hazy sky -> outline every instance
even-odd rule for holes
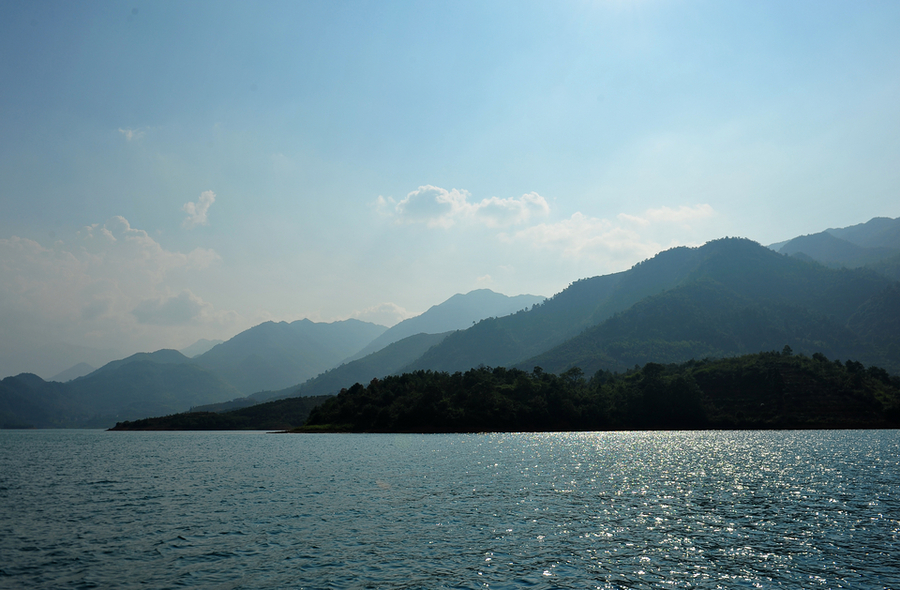
[[[0,23],[0,376],[26,370],[47,372],[36,352],[60,343],[115,350],[117,354],[187,346],[199,338],[225,338],[267,319],[328,321],[356,317],[390,325],[460,292],[485,287],[503,293],[552,295],[579,278],[623,270],[669,246],[698,244],[725,235],[748,237],[765,244],[881,216],[900,217],[900,2],[702,2],[613,1],[501,2],[214,2],[1,2]]]

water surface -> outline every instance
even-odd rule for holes
[[[392,435],[62,431],[0,431],[0,588],[755,588],[900,588],[900,435],[895,431],[585,433],[454,435]]]

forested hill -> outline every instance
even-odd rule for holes
[[[800,236],[784,242],[769,246],[779,252],[808,260],[813,260],[827,266],[852,268],[865,267],[894,280],[900,280],[900,218],[893,219],[880,217],[872,219],[865,223],[842,228],[831,228],[815,234]]]
[[[683,362],[692,358],[732,356],[777,348],[787,342],[795,351],[810,354],[819,351],[831,357],[851,358],[884,367],[893,373],[900,371],[900,348],[896,337],[900,330],[900,292],[896,283],[869,270],[832,269],[776,253],[747,240],[728,239],[711,242],[697,251],[705,256],[681,286],[644,300],[558,346],[517,365],[525,371],[536,365],[557,373],[577,365],[590,374],[599,369],[620,369],[649,362]]]
[[[367,387],[357,384],[312,410],[303,431],[411,432],[541,431],[630,429],[773,428],[877,428],[900,426],[900,379],[877,367],[866,368],[856,361],[831,361],[818,352],[811,357],[796,355],[787,346],[780,352],[761,353],[711,361],[692,361],[678,365],[649,364],[622,374],[600,371],[587,380],[578,368],[556,376],[537,368],[531,372],[502,368],[480,368],[461,373],[419,371],[372,381]]]
[[[491,319],[451,335],[407,367],[406,371],[425,369],[456,372],[480,365],[515,366],[528,370],[536,364],[556,373],[577,365],[590,372],[598,368],[613,369],[651,362],[679,362],[706,356],[724,356],[769,350],[787,343],[808,355],[818,350],[900,370],[900,352],[895,334],[886,337],[884,326],[897,325],[900,312],[890,291],[897,283],[868,269],[833,269],[777,253],[750,240],[726,237],[697,248],[676,248],[662,252],[624,272],[579,281],[534,309],[501,318]]]
[[[627,271],[578,280],[564,290],[529,310],[498,318],[489,318],[466,330],[454,333],[407,367],[408,371],[422,369],[449,371],[465,370],[480,364],[508,366],[545,351],[618,312],[626,309],[646,297],[658,294],[679,285],[688,278],[702,260],[703,249],[680,247],[662,252]]]

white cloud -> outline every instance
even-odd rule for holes
[[[523,243],[535,249],[554,252],[566,259],[584,259],[608,269],[620,269],[652,256],[663,249],[679,245],[692,245],[709,238],[703,235],[703,230],[710,229],[710,222],[717,214],[708,203],[692,206],[681,206],[674,209],[666,206],[647,210],[641,215],[619,214],[616,222],[605,219],[589,217],[577,212],[567,219],[554,223],[543,223],[520,230],[512,234],[501,234],[501,239],[509,243]]]
[[[219,260],[218,254],[211,249],[198,248],[186,253],[168,250],[142,230],[134,228],[123,217],[115,217],[104,223],[85,227],[66,243],[60,240],[48,247],[28,238],[14,237],[0,240],[0,325],[6,342],[18,342],[23,346],[39,346],[49,342],[62,342],[102,348],[145,346],[151,349],[197,339],[197,334],[176,332],[184,326],[207,337],[216,337],[241,320],[233,312],[216,310],[190,289],[202,280],[202,274]]]
[[[477,202],[469,202],[470,193],[466,190],[454,189],[448,190],[430,185],[424,185],[411,192],[399,202],[379,196],[375,203],[379,210],[395,216],[400,223],[423,223],[430,227],[448,228],[459,222],[471,222],[493,228],[504,227],[526,223],[534,217],[546,216],[549,212],[549,206],[545,199],[536,192],[527,193],[518,198],[511,197],[503,199],[494,196]]]
[[[590,258],[607,263],[621,260],[642,259],[658,250],[659,244],[643,240],[636,230],[614,225],[610,220],[587,217],[580,213],[575,213],[569,218],[553,224],[544,223],[521,230],[510,236],[503,236],[507,241],[524,242],[535,248],[556,251],[564,258]]]
[[[138,129],[127,129],[119,128],[118,131],[123,134],[127,141],[131,141],[140,139],[144,136],[144,132]]]
[[[192,228],[201,225],[207,225],[208,221],[207,215],[210,207],[215,202],[216,196],[213,191],[209,190],[201,193],[197,203],[189,202],[185,204],[182,209],[189,215],[183,222],[182,226],[186,228]]]

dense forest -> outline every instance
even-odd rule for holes
[[[302,431],[414,432],[543,431],[572,430],[748,428],[876,428],[900,426],[900,379],[877,367],[867,367],[856,361],[830,361],[823,354],[795,355],[787,345],[779,352],[766,352],[716,360],[704,360],[666,365],[651,363],[619,373],[600,370],[587,379],[578,367],[556,375],[537,368],[530,372],[516,369],[482,367],[456,373],[419,371],[372,380],[368,386],[357,384],[313,409]]]

